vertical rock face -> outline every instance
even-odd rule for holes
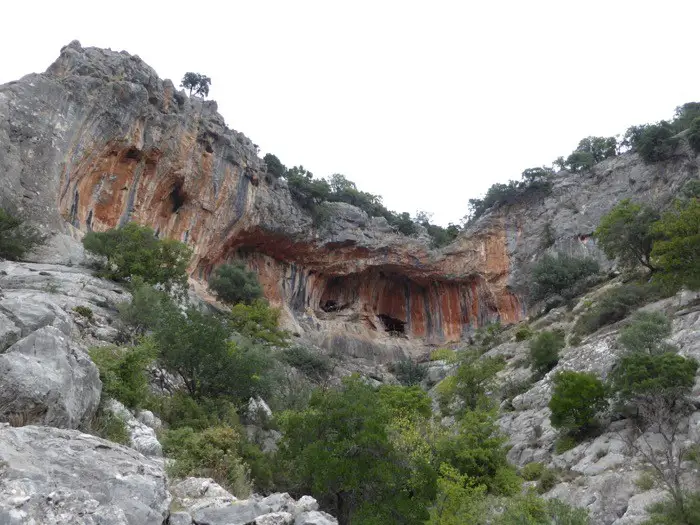
[[[152,226],[160,235],[180,239],[195,248],[190,274],[202,283],[216,266],[234,258],[242,259],[259,274],[268,298],[283,309],[289,327],[314,334],[325,345],[351,338],[371,349],[375,343],[405,351],[414,343],[454,341],[473,328],[497,320],[508,323],[524,317],[528,265],[547,249],[600,256],[589,236],[600,217],[621,198],[638,196],[666,202],[686,178],[697,175],[697,161],[688,151],[664,164],[646,167],[632,154],[601,163],[588,174],[558,175],[551,194],[493,211],[474,223],[451,245],[439,251],[429,249],[426,237],[410,238],[396,234],[382,218],[371,218],[357,208],[341,203],[328,204],[330,220],[322,227],[314,227],[311,218],[293,202],[285,182],[268,175],[254,145],[246,136],[227,128],[214,102],[189,98],[137,57],[121,52],[83,47],[72,41],[45,73],[30,75],[0,87],[0,205],[40,223],[46,230],[60,233],[72,229],[100,231],[134,221]],[[551,227],[555,244],[544,246],[542,241],[544,228]]]

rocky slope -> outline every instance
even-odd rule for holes
[[[194,280],[202,283],[217,264],[239,257],[258,272],[269,300],[283,307],[287,326],[325,346],[374,361],[388,361],[406,353],[419,354],[423,344],[457,340],[476,327],[495,320],[514,322],[524,317],[527,307],[523,276],[529,264],[543,250],[543,233],[548,224],[557,250],[597,253],[589,236],[601,215],[620,199],[629,196],[666,202],[687,178],[697,174],[697,159],[684,151],[671,161],[648,167],[631,154],[607,161],[585,174],[559,175],[551,194],[491,212],[470,226],[453,244],[439,251],[430,250],[425,237],[409,238],[396,234],[382,218],[371,218],[354,207],[340,203],[330,204],[330,223],[314,229],[311,218],[293,202],[284,182],[268,175],[254,145],[247,137],[227,127],[214,102],[187,97],[135,55],[81,46],[72,41],[44,74],[33,74],[0,87],[0,161],[0,205],[29,217],[57,236],[38,257],[42,262],[80,262],[82,255],[73,238],[90,229],[103,230],[132,220],[153,226],[159,233],[188,242],[196,250],[190,271]],[[387,329],[403,331],[402,337],[390,337]]]

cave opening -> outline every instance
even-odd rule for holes
[[[175,213],[185,204],[186,199],[186,195],[182,188],[182,182],[177,182],[170,193],[170,197],[172,205],[172,212]]]
[[[339,304],[337,301],[328,299],[320,305],[320,309],[326,312],[336,312],[344,309],[348,306],[345,304]]]
[[[406,322],[396,318],[390,316],[386,314],[378,314],[378,316],[384,326],[386,332],[388,332],[391,336],[395,336],[397,337],[406,333],[405,326]]]
[[[142,151],[137,148],[133,147],[131,147],[126,151],[125,156],[126,159],[137,160],[137,161],[141,159],[142,155]]]

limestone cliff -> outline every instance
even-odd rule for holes
[[[409,238],[395,233],[382,218],[371,218],[351,205],[331,204],[330,222],[320,228],[313,227],[311,218],[293,202],[284,182],[268,175],[251,139],[227,127],[214,102],[188,97],[137,57],[121,52],[83,47],[72,41],[44,74],[33,74],[0,87],[0,204],[41,224],[45,230],[63,235],[72,230],[104,230],[131,221],[150,225],[160,234],[187,242],[196,252],[190,269],[193,279],[202,284],[215,266],[233,258],[241,258],[260,275],[268,299],[284,308],[287,325],[324,345],[383,362],[433,343],[459,339],[473,328],[498,319],[506,323],[520,320],[526,313],[525,290],[521,287],[527,266],[543,249],[540,240],[545,223],[553,227],[556,249],[595,251],[589,236],[599,217],[619,199],[634,194],[666,200],[687,176],[697,173],[696,159],[686,153],[664,165],[646,168],[632,154],[603,163],[590,173],[558,177],[551,196],[494,211],[470,226],[453,244],[439,251],[431,250],[424,238]]]

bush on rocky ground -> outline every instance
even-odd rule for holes
[[[27,224],[19,218],[13,216],[0,207],[0,258],[14,261],[22,259],[26,253],[43,243],[44,239],[37,229]]]

